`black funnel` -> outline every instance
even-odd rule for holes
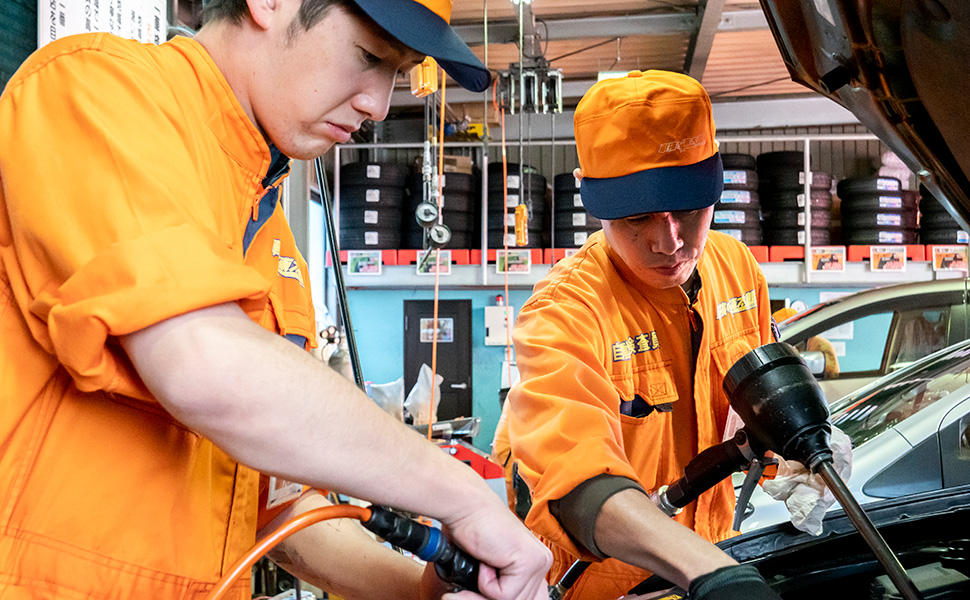
[[[815,471],[821,461],[833,459],[830,444],[831,428],[827,404],[824,395],[806,364],[791,345],[784,343],[771,343],[752,350],[736,362],[727,373],[723,385],[731,405],[743,420],[748,434],[767,448],[787,459],[800,462]]]

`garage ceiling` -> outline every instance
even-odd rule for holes
[[[661,69],[685,72],[700,80],[715,101],[786,96],[815,96],[809,89],[792,82],[771,34],[758,0],[534,0],[522,8],[523,31],[532,30],[538,37],[531,47],[563,73],[565,105],[573,107],[602,71]],[[454,0],[451,23],[492,72],[508,70],[511,63],[519,63],[519,7],[510,0]],[[202,0],[168,0],[180,23],[197,28],[201,17]],[[484,95],[467,93],[456,86],[449,86],[449,104],[480,102]],[[408,80],[402,78],[394,104],[402,108],[424,104],[407,94]],[[486,22],[489,41],[485,44]]]
[[[525,33],[533,27],[538,39],[533,45],[552,66],[562,70],[567,104],[574,104],[596,79],[598,72],[654,68],[685,72],[700,80],[714,99],[787,96],[811,94],[806,88],[791,81],[758,2],[750,0],[534,0],[521,8]],[[451,22],[491,70],[500,71],[519,61],[519,7],[508,0],[455,0]],[[485,45],[486,15],[489,44]]]

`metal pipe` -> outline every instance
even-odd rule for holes
[[[913,583],[903,567],[886,542],[848,489],[836,470],[831,460],[824,460],[813,466],[813,470],[822,477],[859,533],[870,547],[878,560],[883,566],[891,580],[906,600],[923,600],[923,596]]]
[[[323,206],[325,223],[330,241],[331,254],[335,281],[348,346],[348,350],[355,382],[361,390],[365,390],[364,382],[351,320],[339,252],[338,241],[331,204],[326,182],[326,178],[322,162],[322,158],[318,156],[314,160],[314,165],[320,191],[321,201]]]
[[[812,245],[812,216],[813,212],[812,195],[813,174],[811,168],[810,140],[805,139],[803,145],[803,192],[805,205],[804,210],[805,226],[804,224],[805,241],[804,245],[805,249],[804,264],[805,283],[811,283],[812,263],[811,251]]]
[[[576,560],[568,569],[557,584],[549,586],[549,596],[550,600],[561,600],[589,566],[591,562]]]

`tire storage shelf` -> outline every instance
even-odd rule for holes
[[[762,152],[756,156],[723,151],[724,191],[714,210],[711,228],[731,235],[748,245],[763,269],[770,284],[843,286],[850,287],[963,276],[962,272],[936,272],[931,265],[933,245],[966,245],[970,239],[944,207],[927,194],[905,189],[898,179],[873,176],[834,179],[831,174],[814,169],[809,142],[821,140],[876,140],[872,134],[816,135],[786,136],[719,136],[719,142],[800,142],[804,149]],[[528,215],[528,243],[524,248],[532,259],[530,270],[508,274],[512,288],[529,289],[559,260],[581,246],[602,224],[583,209],[578,180],[562,166],[556,171],[536,164],[510,162],[503,174],[501,163],[487,161],[488,144],[445,143],[445,152],[454,147],[473,157],[474,173],[446,172],[443,181],[442,218],[453,234],[445,249],[452,250],[451,274],[441,283],[452,288],[502,287],[506,275],[496,272],[495,248],[514,247],[515,208],[525,204]],[[429,193],[412,163],[376,162],[343,163],[341,153],[401,149],[419,157],[423,144],[358,144],[335,147],[333,158],[341,253],[346,261],[346,250],[381,249],[385,267],[381,277],[348,274],[350,287],[429,287],[434,279],[415,275],[416,254],[424,245],[423,230],[415,220],[415,208]],[[812,246],[845,246],[847,259],[844,272],[810,271],[805,235],[810,233]],[[868,265],[868,247],[878,245],[905,245],[909,262],[904,272],[873,272]],[[574,145],[573,139],[536,142],[532,145]]]

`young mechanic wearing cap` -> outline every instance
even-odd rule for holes
[[[462,85],[480,91],[488,87],[490,75],[448,25],[450,2],[441,0],[214,0],[208,3],[206,22],[194,39],[179,37],[158,47],[100,33],[66,37],[40,49],[13,75],[0,97],[0,559],[0,597],[147,598],[161,600],[201,597],[257,538],[259,472],[438,518],[464,549],[484,562],[478,585],[487,598],[545,598],[549,552],[519,523],[478,475],[378,409],[359,389],[309,355],[315,328],[307,270],[279,204],[279,185],[291,158],[310,159],[347,140],[365,119],[383,120],[397,76],[431,54]],[[330,521],[295,535],[277,554],[287,565],[345,597],[416,597],[421,567],[388,559],[389,552],[356,529]],[[323,502],[311,493],[290,504],[280,519]],[[231,597],[251,597],[248,577],[243,577]]]
[[[550,582],[556,582],[577,558],[594,562],[573,587],[569,599],[612,600],[622,596],[653,571],[690,592],[692,600],[777,599],[754,568],[739,565],[711,543],[730,537],[735,495],[730,481],[721,482],[671,520],[654,505],[648,494],[679,479],[686,464],[701,451],[722,441],[729,426],[729,403],[721,387],[725,372],[746,352],[772,340],[767,284],[748,248],[730,236],[708,230],[722,187],[722,166],[716,143],[710,100],[700,84],[686,75],[661,71],[633,72],[624,78],[605,80],[593,86],[579,103],[574,117],[583,203],[590,214],[603,220],[603,231],[594,234],[576,254],[558,262],[521,309],[513,332],[520,382],[510,390],[505,413],[509,431],[497,430],[496,451],[511,441],[512,461],[531,491],[531,507],[525,521],[554,551]]]

